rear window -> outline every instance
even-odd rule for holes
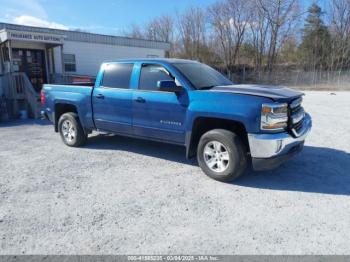
[[[105,87],[116,88],[129,89],[130,87],[130,81],[133,68],[134,64],[119,63],[121,64],[110,64],[106,65],[103,77],[102,84]]]

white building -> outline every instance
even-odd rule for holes
[[[82,79],[91,78],[95,77],[102,62],[126,58],[159,57],[165,57],[167,52],[171,48],[169,43],[137,39],[116,36],[104,35],[82,32],[34,27],[10,24],[0,22],[0,86],[8,99],[13,100],[25,100],[25,106],[32,104],[27,97],[38,95],[43,83],[56,83],[68,80],[78,76]],[[10,102],[16,104],[16,101]]]

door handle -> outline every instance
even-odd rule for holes
[[[140,97],[139,97],[135,99],[136,102],[141,103],[145,103],[146,101],[144,98]]]
[[[100,99],[104,99],[104,95],[103,94],[99,94],[95,96],[97,97],[95,98]]]

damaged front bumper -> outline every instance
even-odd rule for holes
[[[297,137],[294,137],[290,134],[286,132],[282,133],[272,134],[248,134],[248,138],[253,168],[255,170],[268,170],[273,169],[277,167],[290,158],[302,150],[304,143],[305,139],[311,131],[312,125],[312,121],[310,115],[306,114],[304,120],[302,129],[299,133]]]

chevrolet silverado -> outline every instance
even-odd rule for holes
[[[285,87],[257,85],[235,85],[223,75],[207,65],[195,61],[174,59],[130,59],[103,63],[97,76],[95,86],[60,85],[44,84],[41,96],[44,116],[53,122],[55,131],[59,133],[65,145],[76,147],[84,144],[92,131],[102,131],[120,135],[157,141],[185,146],[187,159],[196,156],[200,167],[209,177],[221,181],[231,181],[242,175],[249,164],[256,170],[265,170],[275,168],[292,156],[301,151],[312,124],[310,116],[302,108],[302,93]]]

